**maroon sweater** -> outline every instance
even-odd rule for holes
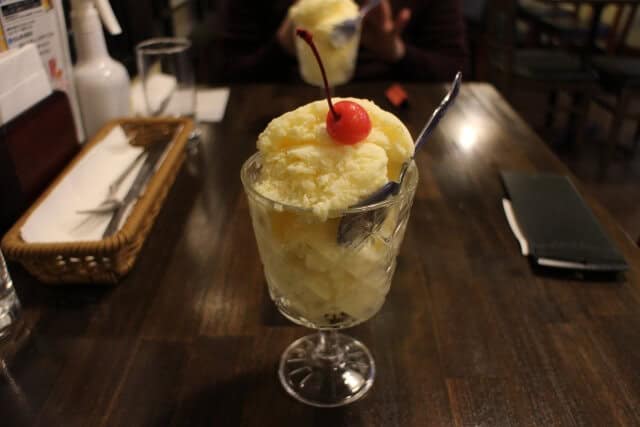
[[[394,16],[403,6],[411,9],[412,17],[402,36],[406,45],[406,56],[398,62],[391,64],[380,61],[364,48],[360,49],[355,80],[402,80],[448,81],[452,79],[456,71],[464,68],[466,64],[466,48],[460,0],[391,0]],[[263,81],[286,81],[299,80],[295,58],[286,53],[276,41],[275,34],[290,5],[292,0],[222,0],[220,9],[222,46],[222,80],[254,82]]]

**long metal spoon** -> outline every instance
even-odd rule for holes
[[[462,73],[458,71],[448,92],[434,111],[414,143],[414,153],[412,157],[403,163],[398,181],[391,181],[360,202],[352,206],[352,208],[361,207],[380,202],[392,195],[396,195],[402,186],[405,175],[419,148],[423,146],[457,97],[462,80]],[[338,230],[338,243],[345,245],[358,245],[371,233],[377,231],[387,217],[386,209],[375,209],[375,210],[347,215],[342,218]]]
[[[369,12],[379,4],[381,0],[369,0],[360,10],[358,14],[355,18],[350,18],[340,22],[333,27],[330,37],[332,45],[337,48],[342,46],[348,42],[356,33],[362,21],[368,12]]]

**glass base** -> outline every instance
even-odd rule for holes
[[[191,142],[196,141],[196,142],[202,137],[202,133],[201,129],[197,126],[197,122],[195,126],[189,135],[188,141],[191,143]]]
[[[5,330],[3,335],[0,338],[0,362],[4,362],[6,366],[10,366],[17,356],[22,348],[26,346],[32,334],[31,329],[27,327],[26,322],[21,318],[13,324],[9,330]],[[2,377],[2,373],[0,371],[0,378]]]
[[[19,318],[20,310],[20,304],[13,288],[11,287],[2,295],[0,295],[0,340],[8,336],[11,332]]]
[[[368,349],[360,342],[348,336],[332,331],[322,332],[300,338],[291,344],[282,355],[279,368],[279,378],[286,391],[297,400],[310,405],[320,407],[336,407],[351,403],[363,397],[374,383],[375,367],[374,361]]]
[[[195,155],[199,153],[201,143],[202,135],[202,130],[196,126],[193,129],[189,135],[187,143],[186,148],[187,153],[191,155]]]

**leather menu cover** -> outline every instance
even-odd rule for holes
[[[52,180],[57,176],[80,149],[77,139],[71,107],[66,94],[59,91],[54,91],[50,95],[16,117],[0,128],[0,191],[0,236],[2,236],[47,187]]]
[[[530,253],[538,264],[555,267],[607,271],[625,271],[628,267],[624,258],[604,232],[597,220],[567,176],[542,173],[501,172],[501,177],[512,206],[518,225],[528,244]]]

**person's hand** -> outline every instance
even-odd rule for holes
[[[289,17],[287,12],[287,14],[281,23],[277,31],[276,36],[278,42],[282,49],[286,52],[291,55],[295,55],[294,35],[294,31],[293,24]],[[292,5],[298,2],[300,0],[295,0],[290,4]]]
[[[293,24],[287,15],[281,23],[277,31],[276,36],[278,43],[282,49],[291,55],[295,54],[294,40],[293,31]]]
[[[362,45],[372,52],[382,60],[389,62],[396,62],[400,60],[405,56],[406,50],[405,44],[402,38],[402,33],[411,19],[411,10],[407,8],[401,9],[394,18],[388,0],[382,0],[379,6],[373,9],[365,18],[363,23],[362,38]]]

